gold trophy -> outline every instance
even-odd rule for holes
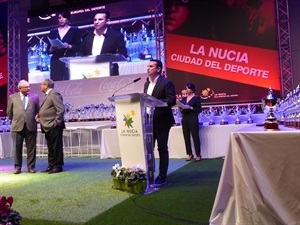
[[[264,127],[265,130],[279,130],[277,118],[276,117],[274,111],[275,108],[277,103],[277,98],[275,94],[273,94],[273,91],[271,87],[269,87],[268,91],[268,95],[265,96],[263,101],[264,103],[265,108],[267,112],[267,116],[265,120]]]

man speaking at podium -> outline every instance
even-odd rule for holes
[[[176,103],[175,88],[173,82],[166,78],[161,74],[163,66],[161,61],[153,59],[148,63],[147,68],[148,77],[144,87],[144,92],[166,103],[167,103],[168,107],[156,107],[153,114],[153,143],[157,139],[157,143],[160,161],[159,164],[159,176],[155,179],[154,186],[158,187],[166,183],[167,174],[169,162],[168,141],[169,136],[169,132],[171,128],[175,123],[171,107],[175,105]]]
[[[127,58],[127,51],[123,34],[120,32],[109,28],[108,23],[110,19],[110,12],[105,9],[101,9],[94,15],[94,28],[95,28],[93,33],[89,33],[86,37],[84,37],[80,48],[77,54],[79,56],[86,56],[91,55],[96,56],[102,54],[120,54]],[[112,75],[119,75],[118,67],[118,63],[113,63],[113,68]]]

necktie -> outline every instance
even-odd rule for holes
[[[26,105],[26,96],[23,96],[22,102],[23,104],[24,109]]]

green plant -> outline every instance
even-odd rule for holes
[[[4,196],[0,196],[0,225],[20,225],[20,222],[19,222],[22,218],[19,213],[11,208],[14,200],[13,201],[13,197],[11,196],[7,198]]]
[[[141,165],[138,165],[138,164],[131,167],[121,166],[119,164],[115,164],[112,168],[113,169],[111,173],[112,177],[115,179],[123,180],[128,183],[127,184],[128,186],[132,186],[139,181],[141,181],[145,182],[147,179],[146,175],[146,171],[143,169]]]

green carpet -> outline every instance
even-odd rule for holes
[[[204,160],[199,163],[187,163],[182,159],[170,159],[168,183],[157,192],[147,195],[136,195],[132,196],[127,193],[113,189],[110,174],[113,164],[120,163],[120,159],[110,159],[102,160],[98,158],[66,158],[63,173],[49,175],[42,173],[30,174],[26,172],[17,175],[13,175],[13,159],[0,159],[0,195],[13,196],[15,201],[12,208],[16,210],[23,216],[22,225],[38,225],[95,224],[161,224],[193,224],[193,220],[200,224],[204,224],[208,222],[223,162],[223,159]],[[38,159],[36,168],[39,172],[47,167],[47,159]]]

